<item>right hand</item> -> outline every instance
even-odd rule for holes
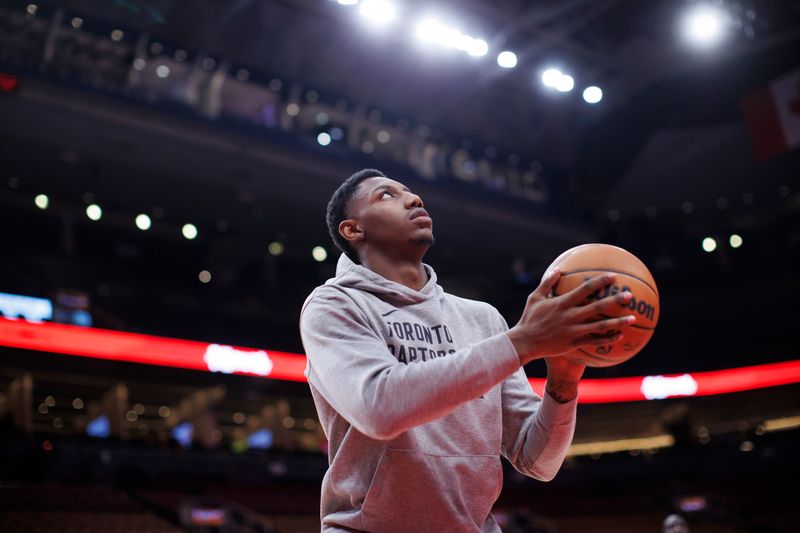
[[[522,365],[536,359],[561,355],[581,346],[591,345],[612,344],[622,339],[621,328],[635,322],[635,315],[607,318],[599,318],[620,304],[627,304],[632,296],[630,292],[624,291],[612,297],[608,297],[586,304],[589,296],[615,281],[616,275],[612,273],[594,277],[568,292],[558,296],[551,295],[561,275],[555,268],[529,296],[521,318],[507,333],[518,354]]]

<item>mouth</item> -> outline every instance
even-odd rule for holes
[[[425,217],[430,218],[429,214],[428,213],[425,209],[421,208],[417,208],[412,211],[409,217],[412,221],[413,220],[419,217]]]
[[[432,220],[428,213],[425,209],[419,208],[412,211],[409,217],[410,220],[414,222],[419,224],[423,224],[432,225]]]

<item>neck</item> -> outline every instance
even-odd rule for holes
[[[362,265],[385,278],[410,288],[417,291],[421,290],[428,281],[428,276],[422,264],[422,257],[403,259],[391,258],[383,255],[366,252],[360,256]]]

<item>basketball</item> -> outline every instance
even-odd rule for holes
[[[615,282],[589,297],[586,303],[627,291],[632,292],[632,299],[626,304],[620,304],[602,317],[608,318],[630,314],[636,316],[636,322],[622,328],[623,339],[615,344],[579,347],[567,355],[572,360],[591,367],[607,367],[625,362],[641,351],[652,337],[659,318],[659,295],[655,281],[645,264],[634,255],[622,248],[606,244],[594,243],[577,246],[565,251],[547,268],[546,277],[556,266],[561,270],[561,276],[554,290],[555,295],[561,295],[577,287],[590,278],[607,273],[617,274]]]

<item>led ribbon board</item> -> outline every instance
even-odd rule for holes
[[[245,375],[300,382],[306,381],[305,375],[306,359],[304,355],[123,332],[53,323],[38,323],[0,318],[0,346],[59,354],[187,369]],[[583,379],[580,383],[579,403],[606,403],[712,395],[744,391],[796,383],[800,383],[800,360],[707,372],[601,379]],[[529,383],[538,394],[543,394],[545,380],[532,378]]]

